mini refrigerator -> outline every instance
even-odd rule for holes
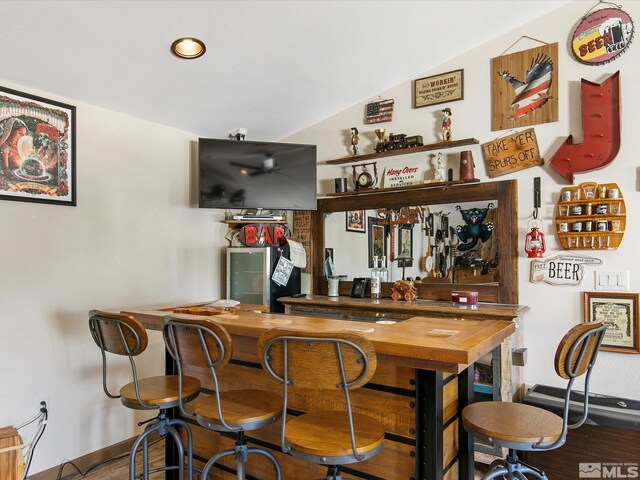
[[[276,284],[271,278],[281,254],[289,259],[289,245],[277,247],[228,247],[227,252],[227,273],[226,278],[227,298],[239,301],[244,304],[267,305],[270,312],[284,313],[284,305],[276,300],[277,298],[299,293],[301,289],[301,273],[300,268],[294,267],[287,284],[283,286]]]

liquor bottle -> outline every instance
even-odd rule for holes
[[[374,255],[373,266],[371,273],[371,299],[377,299],[381,298],[380,268],[379,267],[378,257]]]
[[[381,261],[380,278],[381,282],[388,282],[389,280],[388,276],[388,272],[386,256],[383,256]]]

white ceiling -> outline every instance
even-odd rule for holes
[[[414,77],[444,61],[565,4],[569,0],[544,0],[354,1],[51,1],[3,0],[2,7],[0,79],[174,127],[206,137],[225,137],[238,126],[249,129],[248,139],[273,141],[294,133],[356,103],[374,98],[377,93]],[[171,42],[181,36],[195,36],[207,43],[206,55],[197,60],[181,60],[168,53]]]

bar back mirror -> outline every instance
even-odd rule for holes
[[[387,283],[383,284],[382,297],[390,297],[392,282],[405,278],[415,280],[419,298],[449,300],[453,290],[478,290],[480,300],[503,303],[518,303],[517,266],[517,180],[502,181],[408,190],[399,192],[384,192],[319,199],[317,211],[313,213],[313,292],[327,295],[327,274],[346,275],[346,281],[340,281],[340,295],[349,295],[353,278],[369,276],[375,258],[387,267],[389,274]]]

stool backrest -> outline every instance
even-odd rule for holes
[[[168,353],[173,357],[176,363],[179,379],[179,386],[180,398],[182,398],[182,382],[184,367],[206,368],[211,372],[217,402],[218,414],[222,425],[229,430],[241,430],[226,423],[221,410],[220,393],[216,369],[222,367],[228,363],[233,353],[231,337],[223,326],[209,319],[194,319],[168,315],[164,317],[163,330],[163,336]],[[179,406],[183,415],[193,417],[193,413],[185,412],[182,399]]]
[[[341,332],[330,332],[314,333],[278,328],[274,328],[262,334],[258,342],[258,351],[264,369],[283,385],[283,403],[281,437],[282,450],[287,454],[286,437],[286,415],[290,388],[298,388],[343,391],[344,396],[353,456],[358,460],[364,459],[364,455],[357,453],[351,404],[349,390],[362,386],[374,375],[377,365],[377,360],[374,347],[364,336],[355,333]]]
[[[589,407],[589,386],[590,376],[599,352],[606,328],[603,322],[592,322],[577,325],[571,328],[562,339],[557,348],[554,363],[557,374],[568,381],[565,395],[563,413],[563,429],[559,439],[551,444],[543,445],[536,448],[545,449],[553,449],[565,443],[567,430],[580,427],[587,420]],[[570,403],[576,400],[571,398],[574,380],[582,375],[586,375],[584,382],[584,397],[583,408],[580,418],[573,423],[569,424]]]
[[[555,357],[555,368],[558,375],[565,379],[576,378],[588,372],[594,365],[604,333],[605,327],[602,322],[592,322],[577,325],[570,329],[565,335],[558,346]]]
[[[148,337],[146,331],[142,324],[134,318],[126,315],[95,310],[90,310],[89,315],[89,326],[91,334],[95,342],[101,350],[102,356],[103,390],[108,397],[116,399],[122,396],[110,393],[107,384],[107,363],[106,352],[118,355],[123,355],[128,357],[131,365],[133,382],[138,402],[143,408],[154,409],[158,407],[146,404],[140,399],[136,367],[134,357],[140,354],[148,347]]]

